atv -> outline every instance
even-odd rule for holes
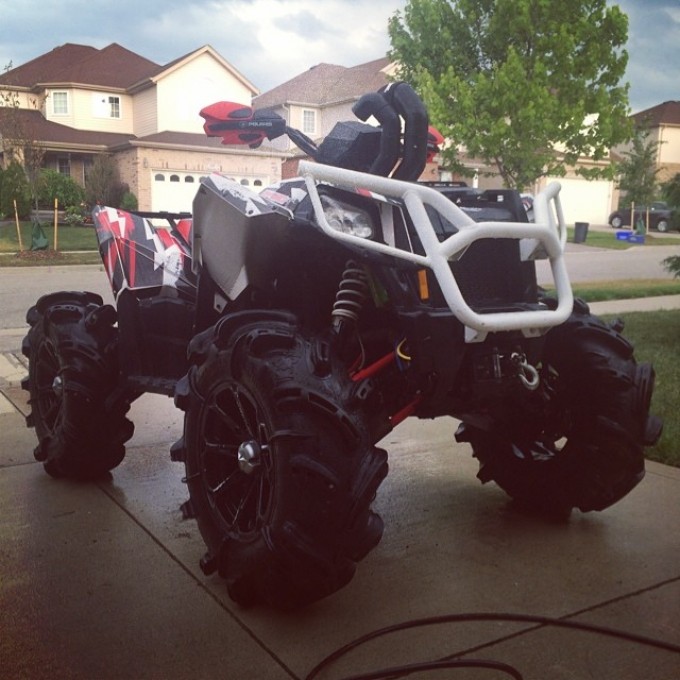
[[[202,110],[206,134],[251,147],[287,134],[311,160],[299,162],[300,178],[280,182],[258,194],[218,173],[203,178],[189,214],[137,213],[96,206],[93,216],[101,254],[113,290],[115,307],[89,291],[45,294],[27,313],[29,329],[22,348],[30,363],[24,389],[28,389],[38,444],[34,454],[51,476],[87,480],[106,475],[121,462],[134,425],[126,418],[131,403],[146,391],[171,396],[184,414],[183,436],[171,449],[171,459],[184,464],[189,495],[183,514],[195,518],[208,550],[199,564],[206,575],[216,572],[225,579],[231,598],[242,605],[264,603],[277,608],[300,607],[333,593],[349,582],[358,564],[380,541],[384,524],[371,505],[388,470],[387,453],[377,444],[404,419],[454,416],[460,423],[455,438],[471,445],[482,482],[494,481],[522,506],[554,516],[605,509],[632,490],[644,476],[643,448],[657,442],[662,423],[649,412],[655,374],[650,364],[637,364],[620,323],[608,324],[590,314],[587,304],[573,298],[564,258],[567,235],[556,182],[536,196],[531,224],[517,191],[458,191],[448,197],[435,187],[417,183],[440,138],[430,129],[424,105],[408,84],[396,83],[362,97],[352,109],[358,120],[338,124],[319,146],[274,113],[224,101]],[[535,259],[548,258],[556,293],[548,295],[536,284]]]

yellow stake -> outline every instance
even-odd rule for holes
[[[58,200],[56,197],[54,200],[54,247],[55,253],[58,249]]]
[[[18,213],[16,199],[13,200],[15,214],[15,218],[17,231],[17,235],[19,244],[19,248],[20,252],[23,251],[23,247],[20,228]]]

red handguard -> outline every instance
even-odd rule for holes
[[[200,114],[204,119],[204,131],[208,137],[221,137],[224,145],[240,145],[247,144],[252,147],[258,147],[264,139],[273,139],[285,133],[285,120],[275,113],[264,111],[254,111],[252,107],[232,102],[218,102],[201,109]]]

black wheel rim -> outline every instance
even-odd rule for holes
[[[203,415],[200,448],[202,480],[207,498],[215,518],[227,534],[243,539],[253,535],[258,532],[267,517],[272,500],[273,476],[270,440],[267,427],[262,416],[262,410],[252,395],[237,383],[225,383],[218,386],[207,399]]]
[[[63,411],[64,393],[63,377],[59,360],[56,350],[51,342],[45,341],[40,344],[36,361],[36,369],[35,382],[37,389],[37,397],[33,401],[34,407],[38,412],[43,423],[50,433],[54,433],[61,421]]]

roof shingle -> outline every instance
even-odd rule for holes
[[[132,134],[111,133],[98,131],[80,130],[45,119],[38,110],[15,109],[0,107],[0,133],[4,127],[4,123],[12,116],[18,116],[17,123],[24,136],[47,146],[51,144],[106,147],[122,143],[135,138]],[[6,128],[6,134],[12,134]]]
[[[158,73],[163,67],[115,43],[109,45],[101,50],[88,46],[67,43],[24,64],[8,71],[0,76],[0,84],[4,85],[31,88],[37,84],[64,83],[77,83],[103,87],[124,89],[143,79]]]
[[[639,123],[643,122],[654,127],[665,124],[668,125],[680,125],[680,101],[667,101],[633,115],[632,118]]]
[[[255,108],[270,108],[289,102],[304,103],[319,106],[323,106],[357,97],[367,92],[378,90],[388,82],[384,69],[390,64],[390,60],[385,57],[353,67],[345,67],[337,65],[322,63],[255,98],[253,104]]]

